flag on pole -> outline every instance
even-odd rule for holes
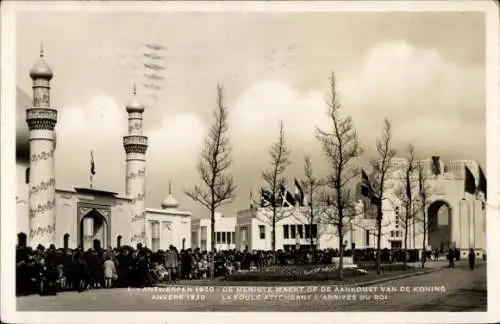
[[[373,190],[371,182],[369,180],[368,176],[364,170],[362,168],[361,189],[361,194],[366,197],[370,197],[371,193],[372,195]]]
[[[299,206],[303,206],[304,204],[304,194],[299,182],[296,178],[295,180],[295,189],[298,194],[298,200]]]
[[[375,189],[373,185],[370,181],[366,173],[362,168],[361,181],[361,194],[366,197],[370,199],[371,203],[377,206],[381,206],[381,198],[376,195],[376,193]]]
[[[471,194],[475,194],[476,192],[476,184],[475,179],[472,173],[468,167],[467,166],[463,166],[465,167],[465,174],[464,191],[467,193]]]
[[[477,187],[477,193],[482,193],[484,196],[484,200],[488,199],[487,198],[487,181],[483,171],[481,167],[479,165],[479,181]]]
[[[432,156],[432,173],[437,176],[438,175],[441,173],[440,162],[440,157],[438,156]]]
[[[94,176],[96,174],[95,167],[93,152],[92,150],[91,153],[91,167],[90,171],[92,176]]]
[[[282,201],[282,206],[285,207],[295,206],[295,201],[293,195],[282,185],[280,188],[281,195]]]
[[[261,207],[265,207],[271,205],[273,200],[272,197],[272,195],[268,190],[261,188]]]

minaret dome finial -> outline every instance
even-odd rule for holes
[[[41,42],[40,47],[40,57],[43,58],[44,56],[43,46],[43,42]]]
[[[169,182],[169,194],[173,193],[171,191],[171,182]]]
[[[127,105],[126,109],[128,113],[137,112],[142,113],[144,110],[144,106],[138,101],[137,96],[136,97],[137,91],[136,83],[134,80],[133,85],[133,96],[132,101],[131,103]]]

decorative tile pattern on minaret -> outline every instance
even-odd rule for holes
[[[33,81],[33,106],[26,109],[26,120],[30,133],[30,168],[29,191],[29,212],[30,222],[29,245],[35,247],[40,244],[46,247],[55,242],[55,173],[54,166],[55,134],[54,130],[57,120],[57,110],[50,108],[50,81],[54,75],[44,59],[43,48],[41,48],[40,59],[30,71],[30,76]]]
[[[143,118],[144,106],[139,103],[136,96],[135,83],[133,91],[134,96],[133,101],[126,108],[128,115],[128,135],[123,137],[123,143],[126,154],[126,195],[132,198],[131,239],[131,243],[134,247],[138,243],[146,244],[146,230],[145,207],[145,155],[148,145],[148,138],[143,135]]]

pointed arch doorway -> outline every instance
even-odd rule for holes
[[[110,225],[106,217],[102,214],[96,209],[92,207],[85,215],[81,215],[79,223],[78,240],[80,246],[85,251],[91,248],[96,249],[107,249],[110,245],[109,239],[110,231]]]

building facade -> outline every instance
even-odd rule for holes
[[[133,101],[126,107],[129,116],[128,133],[122,140],[126,155],[125,195],[93,188],[78,188],[68,189],[56,188],[54,153],[56,149],[56,139],[55,126],[57,122],[57,110],[50,106],[50,84],[53,74],[44,59],[42,50],[39,60],[30,72],[30,76],[33,81],[33,99],[18,89],[17,94],[16,167],[16,204],[18,241],[18,245],[35,247],[40,244],[47,247],[51,244],[61,247],[86,249],[99,247],[108,248],[126,245],[134,246],[139,243],[154,250],[168,248],[170,244],[179,248],[189,248],[191,244],[190,232],[191,226],[191,213],[179,210],[178,205],[171,192],[162,204],[161,209],[145,208],[145,184],[147,137],[143,135],[142,121],[144,108],[136,98],[135,85]]]
[[[216,212],[215,215],[215,237],[216,241],[215,248],[218,250],[230,250],[236,248],[236,235],[235,231],[236,225],[236,217],[227,217],[220,213]],[[192,219],[191,236],[192,244],[193,248],[198,248],[203,251],[208,251],[211,247],[211,222],[210,218],[202,218],[200,219]]]
[[[381,248],[395,249],[404,248],[406,235],[406,248],[413,249],[440,250],[444,252],[451,248],[456,248],[466,257],[469,248],[474,248],[479,257],[486,249],[486,212],[484,201],[475,195],[467,194],[464,187],[466,165],[479,179],[479,165],[473,161],[455,161],[445,162],[429,160],[416,161],[416,165],[420,165],[425,183],[427,196],[423,204],[419,195],[418,174],[415,170],[411,177],[412,201],[409,217],[406,216],[405,196],[400,194],[405,181],[402,173],[408,162],[404,159],[397,158],[392,161],[393,167],[387,182],[382,203],[383,218],[382,223]],[[286,250],[313,247],[321,249],[339,248],[339,236],[336,226],[332,225],[332,208],[327,206],[318,206],[312,223],[308,206],[278,208],[276,228],[276,249]],[[236,223],[236,250],[267,250],[272,248],[272,216],[270,208],[261,207],[238,211]],[[353,205],[354,215],[350,218],[345,218],[343,229],[343,244],[346,249],[354,249],[377,248],[377,234],[376,207],[361,197],[358,186],[357,195],[361,198]]]

